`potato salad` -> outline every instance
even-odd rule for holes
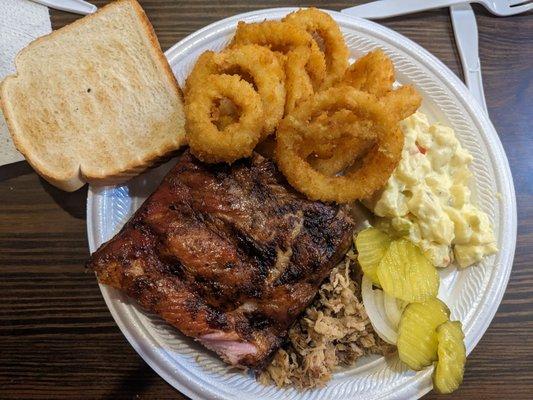
[[[462,147],[451,128],[438,124],[430,124],[423,113],[417,112],[402,122],[405,140],[401,161],[386,185],[383,191],[373,203],[371,208],[379,218],[377,222],[379,227],[397,236],[404,236],[421,248],[432,263],[438,267],[446,267],[455,259],[460,267],[466,267],[480,261],[483,256],[495,253],[497,249],[491,223],[487,215],[471,203],[471,195],[468,185],[471,174],[468,167],[472,160],[471,154]]]

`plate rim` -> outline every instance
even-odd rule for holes
[[[509,245],[506,258],[501,260],[504,266],[497,290],[483,306],[490,309],[482,320],[475,321],[476,333],[472,341],[466,345],[469,354],[481,339],[495,316],[507,287],[512,268],[516,245],[517,221],[516,199],[513,178],[505,151],[493,124],[463,82],[441,61],[428,51],[410,39],[394,31],[375,22],[334,11],[322,9],[335,17],[337,21],[352,24],[356,23],[359,28],[363,27],[391,38],[396,46],[418,56],[418,61],[444,79],[456,98],[469,113],[481,136],[491,150],[488,154],[492,165],[497,165],[501,168],[494,168],[494,173],[504,185],[501,189],[506,189],[506,193],[500,193],[507,200],[501,202],[501,213],[511,218],[506,220],[507,230],[510,236],[505,239]],[[146,337],[140,329],[133,329],[127,325],[124,317],[117,309],[106,285],[98,284],[105,302],[119,328],[130,344],[146,363],[168,383],[182,393],[194,399],[226,399],[222,393],[216,393],[184,376],[187,371],[181,371],[171,375],[160,363],[171,364],[161,352],[157,353],[146,345]],[[258,10],[234,15],[214,22],[190,34],[169,48],[165,53],[170,64],[177,57],[185,54],[195,47],[197,43],[209,36],[216,36],[232,22],[264,16],[270,19],[275,18],[272,14],[287,13],[298,9],[300,7],[278,7]],[[96,218],[103,218],[101,211],[97,206],[93,187],[89,186],[87,198],[87,233],[90,253],[96,250],[94,238],[96,237],[93,222]],[[390,398],[419,398],[431,390],[431,381],[424,383],[429,372],[427,371],[409,384],[405,385]],[[184,378],[186,382],[178,381],[177,376]]]

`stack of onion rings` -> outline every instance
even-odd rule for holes
[[[273,158],[291,185],[314,200],[345,202],[369,198],[383,186],[400,160],[404,137],[398,123],[415,112],[420,105],[422,99],[412,86],[394,87],[394,65],[384,52],[377,49],[360,58],[349,67],[348,62],[349,53],[338,25],[327,13],[311,8],[290,13],[281,21],[250,23],[239,22],[235,35],[229,46],[219,53],[207,52],[201,55],[187,81],[185,89],[185,108],[189,143],[192,153],[205,162],[231,162],[250,155],[255,150]]]

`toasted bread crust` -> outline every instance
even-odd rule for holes
[[[180,87],[178,82],[162,50],[154,29],[147,16],[145,12],[140,5],[136,0],[118,0],[121,2],[129,2],[137,13],[142,22],[147,34],[152,44],[153,48],[158,50],[157,56],[161,62],[164,69],[167,75],[168,79],[174,82],[174,87],[178,95],[183,98],[183,94]]]

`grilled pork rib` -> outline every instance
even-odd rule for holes
[[[158,188],[114,238],[100,247],[91,257],[87,265],[95,271],[100,282],[121,290],[138,301],[145,308],[156,313],[187,336],[195,338],[230,364],[261,369],[285,339],[289,327],[313,299],[321,283],[349,248],[354,224],[342,207],[307,200],[292,190],[284,181],[272,162],[256,154],[251,159],[238,161],[231,166],[219,164],[209,165],[201,163],[186,151]]]

